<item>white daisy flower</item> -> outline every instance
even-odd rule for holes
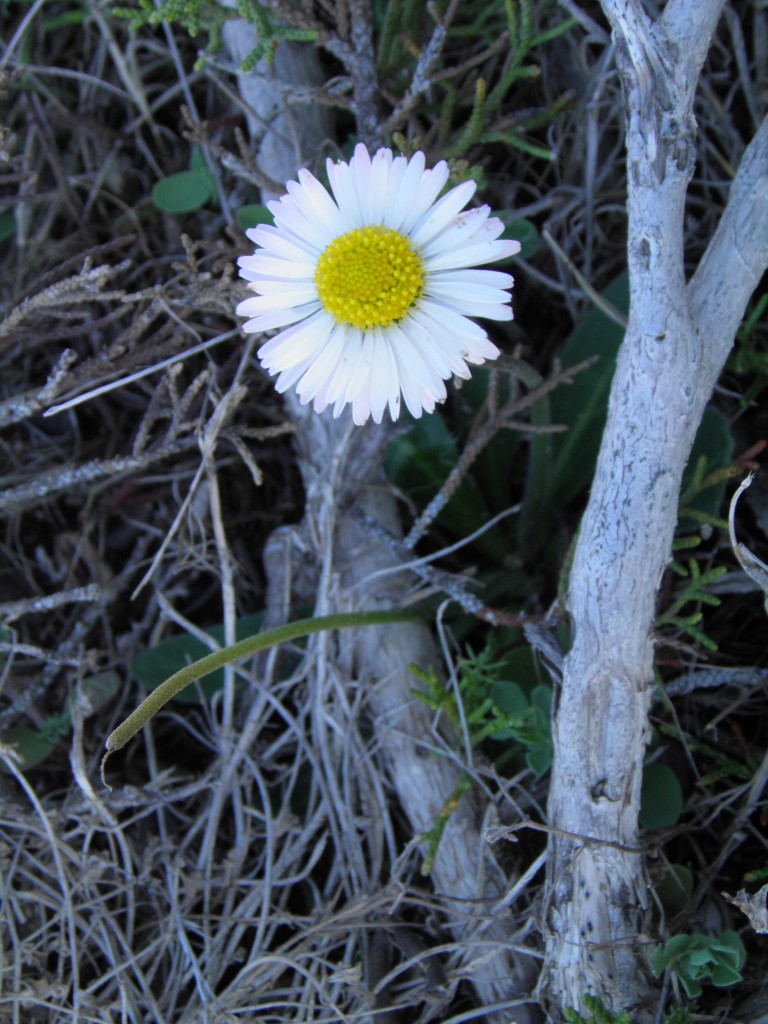
[[[400,394],[416,419],[446,397],[445,381],[453,375],[469,378],[468,364],[479,364],[500,354],[483,329],[468,316],[507,321],[513,316],[509,302],[513,276],[497,271],[466,269],[519,253],[520,243],[500,239],[504,223],[490,216],[489,206],[463,210],[477,187],[472,180],[462,183],[437,200],[450,172],[444,160],[426,170],[424,154],[418,151],[410,160],[382,148],[372,157],[361,143],[349,163],[326,162],[333,197],[309,171],[303,168],[280,200],[268,203],[276,224],[247,230],[248,237],[262,248],[238,260],[241,275],[257,295],[238,304],[237,314],[249,317],[243,330],[254,333],[283,328],[261,347],[258,357],[281,393],[294,386],[302,404],[312,402],[317,413],[332,405],[335,417],[350,403],[355,424],[362,425],[370,417],[379,424],[387,405],[393,421],[400,415]]]

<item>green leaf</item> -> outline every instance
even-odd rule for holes
[[[194,146],[191,151],[189,167],[190,170],[207,178],[213,191],[215,184],[215,179],[210,166],[209,160],[202,148],[198,146]]]
[[[540,778],[548,771],[551,766],[553,758],[553,749],[551,745],[543,745],[531,748],[526,755],[526,761],[530,769]]]
[[[80,693],[88,702],[93,713],[107,705],[117,694],[121,685],[121,681],[117,672],[109,670],[84,679],[80,686]]]
[[[244,231],[260,224],[274,224],[274,217],[267,207],[257,204],[252,204],[241,207],[235,214],[236,220],[240,228]]]
[[[152,190],[152,199],[156,207],[166,213],[176,214],[191,212],[201,208],[209,201],[213,192],[209,175],[199,170],[189,170],[170,175],[156,183]]]
[[[702,987],[688,975],[684,973],[680,973],[678,976],[679,980],[687,995],[691,999],[698,998],[702,992]]]
[[[691,483],[696,466],[702,457],[706,458],[705,476],[715,470],[729,465],[733,457],[735,444],[729,420],[720,410],[712,406],[707,406],[697,433],[683,477],[680,494],[684,494]],[[694,496],[687,507],[710,517],[716,517],[720,514],[728,482],[724,480],[705,489]],[[692,517],[683,514],[680,521],[683,528],[690,528]]]
[[[424,508],[437,493],[448,475],[458,461],[458,448],[441,415],[437,412],[417,421],[409,432],[398,437],[389,445],[385,454],[385,470],[390,481],[409,495],[419,507]],[[488,522],[489,510],[473,477],[467,474],[438,517],[438,522],[463,538]],[[507,536],[498,526],[482,534],[474,543],[495,560],[507,541]]]
[[[665,970],[669,961],[665,947],[660,945],[655,948],[650,960],[652,969],[657,977],[661,977]]]
[[[21,770],[27,770],[40,764],[53,752],[64,732],[58,734],[26,727],[11,729],[4,733],[2,737],[3,743],[14,748],[21,758]],[[3,763],[2,770],[7,771]]]
[[[40,729],[24,727],[9,730],[1,736],[3,743],[12,746],[21,757],[21,768],[25,770],[35,767],[44,761],[56,748],[71,726],[71,703],[75,695],[67,699],[63,711],[50,715]],[[111,700],[119,690],[121,680],[115,671],[107,671],[84,679],[80,685],[80,693],[88,702],[91,712],[97,711]],[[0,636],[4,631],[4,627],[0,626]]]
[[[531,704],[538,709],[546,722],[550,722],[552,717],[552,690],[550,686],[543,684],[535,687],[531,695]]]
[[[713,951],[709,948],[703,948],[701,949],[695,949],[690,951],[687,957],[688,964],[692,967],[699,968],[710,964],[713,960]],[[705,972],[694,971],[695,976],[699,976]]]
[[[667,957],[667,962],[672,961],[675,957],[679,957],[685,952],[694,947],[697,941],[696,936],[682,934],[674,937],[667,942],[665,949]]]
[[[0,214],[0,244],[15,237],[16,233],[16,223],[15,214],[12,210],[4,213]]]
[[[198,660],[210,653],[212,649],[188,633],[172,637],[141,653],[135,658],[131,667],[134,677],[149,691],[154,690],[169,677],[186,665]],[[239,619],[236,624],[236,640],[240,640],[259,632],[262,616],[257,614]],[[199,683],[205,699],[209,699],[224,686],[224,670],[220,669],[212,673]],[[195,687],[188,687],[172,698],[179,703],[192,704],[199,702],[199,690]],[[215,625],[205,631],[220,645],[224,645],[224,629],[222,625]]]
[[[654,762],[644,768],[639,819],[641,827],[647,829],[658,829],[672,826],[677,823],[683,811],[684,799],[679,780],[673,770],[661,762]]]
[[[733,963],[740,968],[742,967],[746,959],[746,951],[742,941],[738,934],[731,930],[726,930],[719,935],[711,947],[719,952],[728,954]]]
[[[713,969],[711,976],[712,983],[718,987],[724,987],[735,984],[741,981],[741,974],[739,970],[724,964],[720,964]]]
[[[500,512],[516,504],[519,499],[519,485],[518,454],[523,444],[522,435],[515,431],[504,430],[496,434],[484,448],[472,465],[471,476],[477,483],[485,501],[494,513]],[[462,423],[470,423],[487,400],[492,371],[495,375],[497,384],[497,401],[499,406],[505,404],[510,397],[511,387],[510,373],[500,368],[493,369],[484,366],[475,368],[470,379],[462,382],[454,397],[455,406],[461,411]],[[506,534],[511,528],[506,522],[502,528]]]
[[[567,432],[555,434],[539,433],[532,436],[523,505],[519,521],[519,542],[525,550],[536,551],[551,544],[553,517],[587,487],[593,475],[607,414],[608,397],[624,329],[597,306],[588,312],[572,333],[561,354],[562,366],[569,367],[596,356],[596,362],[578,375],[569,386],[559,388],[539,401],[532,411],[532,421],[537,426],[563,425]],[[610,284],[603,294],[604,299],[624,314],[628,313],[629,297],[628,275],[624,272]]]
[[[656,893],[667,912],[674,914],[679,913],[687,907],[693,891],[694,881],[692,872],[685,865],[674,864],[670,865],[661,881],[656,887]]]
[[[608,397],[618,354],[625,330],[597,306],[589,311],[572,333],[561,354],[562,365],[568,368],[596,355],[598,361],[577,377],[571,385],[557,389],[551,396],[551,422],[569,425],[568,433],[554,436],[554,462],[551,467],[550,503],[557,508],[573,497],[588,484],[592,477],[607,415]],[[603,293],[603,297],[626,316],[629,310],[629,290],[627,273],[622,273]]]
[[[80,24],[88,18],[90,13],[86,6],[79,6],[72,10],[66,11],[47,20],[43,21],[42,26],[44,32],[53,32],[74,24]]]
[[[519,684],[505,680],[500,680],[492,686],[491,696],[495,704],[506,714],[510,716],[523,715],[528,711],[530,705],[527,696]],[[497,738],[506,738],[499,734]]]

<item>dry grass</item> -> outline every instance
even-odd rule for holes
[[[223,56],[194,71],[196,45],[166,28],[131,33],[100,4],[38,3],[5,6],[0,71],[5,123],[0,127],[0,210],[15,213],[15,235],[0,248],[3,287],[0,311],[0,620],[3,624],[0,730],[5,771],[0,777],[0,1022],[212,1023],[230,1021],[457,1021],[480,1016],[471,981],[488,949],[478,930],[462,939],[444,923],[478,914],[419,875],[418,838],[394,795],[391,773],[371,720],[370,694],[349,670],[348,640],[326,638],[228,670],[220,693],[167,711],[110,768],[112,792],[97,783],[103,739],[140,697],[129,667],[136,655],[167,636],[220,622],[232,640],[237,617],[261,610],[270,624],[317,605],[325,568],[299,528],[306,496],[291,438],[297,428],[236,329],[234,260],[245,245],[232,213],[270,182],[243,144],[244,107]],[[469,147],[466,157],[486,171],[489,200],[545,226],[565,259],[545,249],[519,272],[515,326],[505,338],[546,376],[568,330],[590,303],[568,263],[598,291],[624,266],[622,112],[607,32],[596,9],[566,5],[579,21],[566,36],[535,54],[542,78],[518,86],[492,124],[499,131],[518,106],[539,111],[567,96],[563,112],[531,135],[556,153],[552,163],[497,143]],[[765,867],[764,800],[751,778],[707,778],[700,755],[676,733],[672,751],[690,775],[686,822],[653,856],[692,863],[698,879],[694,899],[676,929],[735,926],[718,892],[741,887],[745,871]],[[766,13],[743,3],[729,9],[701,91],[699,118],[704,140],[690,202],[689,255],[693,263],[709,236],[746,141],[766,104],[759,52],[745,38]],[[676,726],[757,771],[765,738],[766,687],[761,671],[749,685],[675,696]],[[486,752],[448,746],[436,727],[424,742],[473,778],[480,831],[543,817],[547,783],[526,769],[500,774]],[[188,165],[190,134],[210,147],[219,202],[181,218],[159,214],[149,198],[153,182]],[[532,951],[543,834],[528,829],[494,856],[517,882],[508,898],[509,932]],[[407,92],[394,73],[385,96],[406,136],[419,137],[434,156],[461,137],[469,108],[460,108],[448,133],[434,92],[397,104]],[[761,669],[764,623],[752,597],[735,597],[707,623],[727,659]],[[460,96],[471,97],[478,66],[491,82],[503,72],[503,53],[485,38],[450,37],[441,68]],[[70,698],[72,723],[46,760],[28,770],[8,744],[23,729],[42,729]],[[350,95],[337,54],[329,45],[323,59],[340,142],[353,131]],[[761,415],[723,395],[744,449],[765,433]],[[539,589],[520,602],[543,610],[555,596],[557,563],[527,573]],[[107,673],[120,684],[102,707],[89,706],[88,682]],[[458,436],[491,437],[492,407],[471,435],[458,403],[450,419]],[[676,643],[664,675],[682,675],[701,655]],[[454,554],[443,563],[461,581],[475,571],[477,554]],[[336,4],[317,4],[313,17],[343,32]],[[714,539],[708,558],[728,558],[724,540]],[[510,551],[507,566],[526,566],[526,552]],[[558,531],[573,531],[575,510],[567,509]],[[401,62],[410,42],[404,36],[391,52]],[[476,622],[470,640],[482,644],[487,627]],[[429,541],[435,551],[448,540],[438,528]]]

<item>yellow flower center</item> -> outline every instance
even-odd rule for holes
[[[406,237],[394,230],[381,226],[368,226],[355,229],[333,240],[319,257],[315,278],[319,297],[326,310],[338,321],[364,330],[379,326],[388,326],[404,317],[421,293],[424,279],[423,263]]]

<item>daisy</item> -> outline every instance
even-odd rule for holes
[[[426,170],[424,153],[417,152],[410,160],[381,148],[372,159],[364,145],[358,144],[350,163],[326,162],[332,194],[305,168],[287,186],[287,195],[268,205],[276,224],[247,230],[248,237],[260,247],[254,255],[239,257],[240,272],[256,295],[238,304],[237,314],[249,317],[243,328],[247,333],[281,329],[260,348],[259,358],[266,371],[276,376],[278,393],[294,387],[303,405],[311,401],[317,413],[332,405],[335,417],[350,403],[355,424],[362,425],[370,417],[379,424],[387,405],[393,421],[400,415],[400,394],[416,419],[446,398],[445,379],[470,376],[468,364],[480,364],[501,354],[482,328],[468,316],[509,321],[513,316],[509,301],[513,277],[498,271],[467,269],[518,253],[520,243],[500,239],[504,223],[490,216],[489,206],[464,210],[477,185],[465,181],[438,199],[450,172],[444,160]]]

